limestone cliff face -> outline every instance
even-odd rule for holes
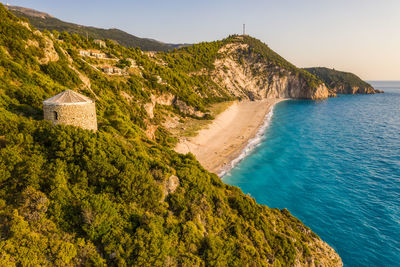
[[[328,89],[322,82],[320,84],[310,85],[302,75],[273,64],[251,52],[248,44],[237,42],[239,43],[230,43],[223,46],[218,53],[218,58],[214,63],[215,69],[212,73],[212,78],[216,83],[225,88],[234,96],[254,100],[266,98],[286,98],[309,99],[324,99],[330,96]]]
[[[168,93],[163,93],[165,94],[155,95],[152,94],[150,98],[152,102],[146,103],[143,106],[150,118],[154,118],[154,109],[157,104],[159,105],[174,106],[181,112],[186,115],[192,116],[200,118],[204,116],[204,113],[198,110],[193,107],[188,105],[183,101],[177,99],[177,97],[172,94]]]

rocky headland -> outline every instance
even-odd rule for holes
[[[337,94],[368,94],[383,93],[383,91],[375,89],[372,85],[360,79],[359,77],[352,73],[339,71],[323,67],[317,67],[313,68],[306,68],[304,69],[314,75],[325,83],[331,91]]]

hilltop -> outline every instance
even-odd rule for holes
[[[382,91],[374,89],[372,85],[360,79],[359,77],[352,73],[339,71],[323,67],[316,67],[312,68],[306,68],[304,69],[317,77],[323,81],[334,93],[341,94],[369,94],[382,93]]]
[[[213,80],[228,89],[231,94],[241,97],[245,96],[251,100],[267,98],[286,98],[309,99],[323,99],[329,97],[329,90],[321,80],[303,70],[298,68],[283,58],[271,49],[265,44],[256,39],[246,35],[244,36],[234,36],[228,39],[223,46],[220,47],[217,58],[214,62],[215,69],[212,73]]]
[[[171,150],[177,139],[169,130],[165,122],[171,119],[179,123],[190,118],[200,121],[211,118],[210,104],[241,98],[256,99],[276,95],[314,99],[327,97],[327,90],[323,83],[312,75],[293,66],[260,42],[250,37],[233,36],[221,41],[198,44],[171,52],[151,53],[119,45],[106,39],[104,47],[81,35],[37,30],[24,19],[15,17],[0,4],[0,175],[0,265],[69,265],[199,266],[224,264],[235,266],[253,265],[274,266],[284,265],[341,266],[341,260],[334,250],[287,210],[272,209],[257,203],[238,188],[224,184],[218,176],[205,170],[192,154],[182,155]],[[43,119],[42,101],[66,89],[72,89],[96,100],[98,128],[97,133],[70,126],[53,126]],[[237,84],[228,84],[223,80],[233,73],[241,74],[265,85],[261,92],[250,85],[242,88]],[[120,70],[114,73],[105,73],[104,68],[111,68]],[[241,77],[238,83],[247,79]]]
[[[55,30],[59,32],[65,31],[71,34],[79,34],[83,36],[88,36],[95,39],[108,39],[113,40],[126,47],[138,47],[145,51],[168,51],[183,45],[179,44],[170,44],[147,38],[141,38],[115,28],[109,29],[105,29],[87,26],[66,22],[52,16],[43,12],[28,8],[16,6],[6,6],[8,10],[9,10],[17,16],[27,18],[33,26],[40,30],[47,30],[51,31]]]

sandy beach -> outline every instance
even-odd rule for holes
[[[249,101],[235,102],[226,110],[217,116],[213,122],[206,128],[200,130],[195,137],[185,138],[181,139],[175,149],[177,152],[185,154],[189,152],[193,153],[202,165],[211,172],[219,174],[224,170],[230,166],[231,162],[236,159],[247,145],[250,139],[256,136],[259,129],[264,123],[266,116],[274,105],[285,99],[265,99],[260,101]]]

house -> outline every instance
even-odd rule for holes
[[[117,67],[107,66],[103,67],[102,69],[105,74],[109,74],[122,75],[122,69],[121,69]]]
[[[95,42],[94,43],[100,46],[100,48],[106,47],[106,43],[102,40],[97,39],[93,41]]]
[[[79,49],[78,51],[79,55],[87,57],[89,56],[97,58],[106,58],[106,54],[101,52],[102,51],[96,50],[89,50]]]
[[[106,66],[102,68],[103,72],[107,74],[113,74],[113,67],[109,66]]]
[[[113,73],[119,75],[123,74],[122,73],[122,69],[121,69],[117,67],[113,67]]]
[[[98,50],[91,50],[90,52],[90,56],[98,58],[105,58],[106,56],[105,54]]]
[[[79,54],[79,55],[84,56],[90,56],[90,51],[85,50],[81,49],[78,50]]]

